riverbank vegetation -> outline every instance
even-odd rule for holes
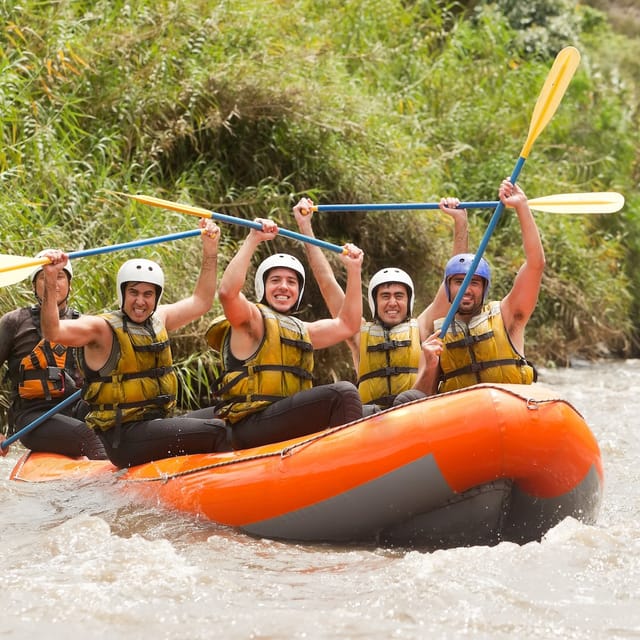
[[[31,256],[49,245],[71,251],[129,241],[194,228],[194,218],[133,203],[117,192],[140,193],[192,204],[247,219],[272,216],[285,228],[296,228],[290,207],[304,194],[320,203],[433,201],[450,194],[465,200],[495,200],[500,181],[511,173],[526,137],[533,108],[556,53],[567,44],[577,46],[583,58],[556,114],[536,142],[519,180],[530,198],[566,192],[619,191],[627,205],[618,214],[583,216],[536,214],[546,250],[547,266],[538,307],[527,331],[527,353],[536,364],[565,366],[574,358],[638,356],[640,296],[640,230],[637,162],[640,61],[638,33],[616,30],[601,9],[567,0],[442,2],[385,0],[253,0],[212,2],[208,0],[24,0],[0,5],[0,179],[1,253]],[[335,243],[354,242],[366,251],[365,279],[383,265],[398,265],[414,275],[418,309],[428,303],[436,291],[451,245],[451,220],[437,212],[316,213],[316,236]],[[167,301],[187,295],[196,280],[200,243],[192,238],[132,252],[84,258],[74,263],[73,304],[86,312],[98,312],[114,306],[116,267],[129,256],[141,255],[159,260],[167,273]],[[174,338],[188,403],[205,392],[213,359],[201,336],[218,309]],[[517,219],[505,213],[485,252],[494,269],[493,295],[505,294],[523,258]],[[337,348],[319,356],[319,380],[352,376],[346,349]],[[2,289],[0,313],[32,302],[28,282]],[[247,230],[224,224],[220,269],[226,265]],[[310,319],[327,313],[315,284],[308,282],[303,318]],[[470,211],[472,250],[487,228],[491,211]],[[305,259],[300,244],[280,237],[262,252],[289,251]]]

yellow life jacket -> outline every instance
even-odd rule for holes
[[[112,328],[116,339],[111,358],[117,358],[110,371],[94,371],[88,368],[81,351],[81,363],[85,372],[86,385],[83,390],[83,399],[91,406],[85,422],[91,427],[105,431],[120,424],[166,417],[176,405],[177,380],[174,370],[168,334],[161,320],[153,315],[143,324],[133,323],[121,311],[101,315]]]
[[[513,347],[503,322],[499,301],[493,301],[484,306],[480,314],[472,318],[468,325],[457,320],[452,322],[444,339],[444,349],[440,357],[441,378],[438,392],[444,392],[467,387],[479,383],[504,383],[531,384],[537,377],[534,367]],[[444,319],[439,319],[434,324],[436,330],[440,329]]]
[[[81,384],[81,378],[78,369],[78,363],[75,349],[41,339],[29,354],[23,357],[19,365],[17,379],[17,388],[19,397],[24,400],[50,400],[70,396]],[[42,337],[40,325],[40,307],[37,305],[30,308],[31,319],[39,337]],[[62,317],[72,319],[77,319],[81,315],[76,310],[68,309]]]
[[[304,323],[296,318],[278,313],[263,304],[257,304],[265,324],[265,334],[262,342],[253,356],[244,361],[239,361],[231,354],[229,346],[231,327],[224,315],[216,318],[206,334],[207,343],[221,355],[223,372],[216,380],[216,413],[233,424],[281,399],[312,387],[313,357],[313,347]]]
[[[421,349],[417,319],[411,319],[390,328],[386,328],[378,322],[370,322],[363,325],[360,334],[360,352],[358,376],[358,388],[363,403],[373,403],[386,407],[391,406],[396,395],[413,387],[416,378]]]

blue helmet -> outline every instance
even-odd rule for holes
[[[446,264],[444,278],[444,285],[448,300],[451,302],[451,296],[449,286],[449,279],[455,275],[467,275],[475,257],[474,254],[465,253],[453,256]],[[481,277],[485,280],[485,284],[483,294],[483,305],[487,298],[491,281],[491,271],[488,262],[483,258],[481,258],[475,270],[474,275]]]

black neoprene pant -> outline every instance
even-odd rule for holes
[[[106,431],[97,432],[105,447],[109,459],[116,467],[123,468],[143,464],[151,461],[174,456],[230,450],[223,421],[214,419],[207,420],[178,416],[176,417],[129,423],[114,427]]]
[[[278,442],[320,431],[327,428],[344,424],[362,418],[362,403],[356,387],[351,382],[342,381],[314,387],[278,401],[259,412],[255,413],[232,425],[231,429],[233,449],[249,448],[269,443]]]
[[[91,459],[103,459],[107,457],[102,443],[92,430],[82,421],[61,413],[57,413],[19,439],[26,448],[36,452],[50,452],[72,457],[86,456]],[[41,408],[16,413],[14,421],[16,431],[30,424],[46,412]]]
[[[416,389],[410,389],[397,395],[393,403],[393,406],[399,406],[399,405],[428,397],[427,394]]]

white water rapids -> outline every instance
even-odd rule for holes
[[[640,448],[638,394],[640,387],[640,361],[631,360],[542,373],[541,381],[555,388],[585,416],[601,446],[605,473],[605,492],[600,516],[593,527],[568,519],[550,531],[540,543],[451,549],[429,553],[372,548],[288,544],[256,539],[185,516],[139,505],[114,486],[89,482],[82,484],[28,484],[8,481],[10,471],[23,450],[14,444],[7,458],[0,458],[0,596],[2,604],[0,639],[87,640],[122,638],[146,640],[179,639],[381,639],[455,638],[492,639],[640,638]]]

